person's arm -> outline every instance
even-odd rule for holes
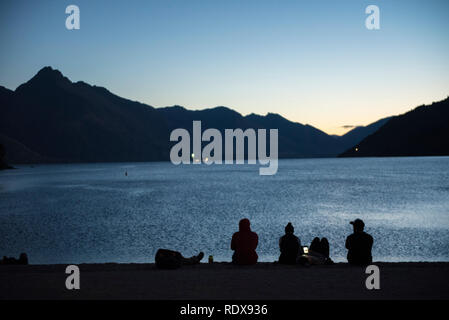
[[[280,237],[279,242],[279,248],[282,253],[282,241],[283,237]]]
[[[373,244],[373,239],[371,235],[369,237],[369,248],[371,251]]]
[[[345,245],[346,249],[350,249],[350,237],[349,235],[346,239],[346,241]]]

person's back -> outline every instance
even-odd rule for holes
[[[239,223],[239,231],[233,234],[231,245],[231,249],[235,251],[232,257],[232,262],[236,264],[244,265],[253,264],[257,263],[258,256],[255,250],[256,250],[258,243],[258,235],[250,230],[250,223],[248,219],[242,219]]]
[[[279,259],[279,263],[286,264],[296,264],[296,261],[299,254],[302,253],[301,246],[299,238],[294,235],[294,229],[291,223],[288,223],[285,229],[285,234],[280,239],[279,244],[281,253]]]
[[[317,237],[315,237],[311,243],[310,247],[309,248],[309,253],[315,255],[320,255],[324,257],[325,258],[329,258],[329,249],[330,251],[328,239],[324,237],[321,240]]]
[[[321,242],[319,238],[317,237],[315,237],[312,241],[309,247],[309,253],[320,253],[321,255]]]
[[[366,265],[372,263],[372,256],[371,251],[373,243],[373,239],[371,235],[368,234],[363,231],[364,225],[363,220],[357,219],[353,222],[350,223],[354,225],[354,233],[348,236],[346,240],[346,247],[348,250],[347,259],[350,264],[361,265]]]

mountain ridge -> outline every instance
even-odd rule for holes
[[[367,136],[353,147],[340,154],[339,157],[351,157],[406,156],[432,156],[449,155],[449,97],[441,101],[435,102],[429,105],[421,105],[401,115],[393,117],[375,132]]]
[[[23,145],[26,149],[22,154],[33,155],[34,159],[40,158],[50,162],[109,162],[132,161],[169,161],[169,151],[174,142],[169,141],[170,131],[176,128],[184,128],[191,132],[193,120],[202,120],[202,128],[216,128],[222,132],[227,128],[279,129],[279,158],[317,157],[335,157],[356,144],[389,122],[390,118],[385,118],[365,127],[357,128],[342,136],[332,136],[310,125],[291,121],[276,113],[269,112],[265,115],[249,114],[245,116],[230,108],[223,106],[197,110],[191,110],[179,105],[157,108],[150,105],[127,99],[114,94],[106,88],[89,84],[83,81],[73,82],[59,71],[48,66],[41,69],[34,77],[19,86],[13,91],[0,86],[0,133],[5,141],[14,141],[13,146],[20,155],[19,146]],[[16,163],[29,162],[29,159],[22,159],[13,154],[8,158],[15,159]]]

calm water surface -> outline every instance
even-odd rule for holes
[[[156,250],[161,247],[176,249],[187,255],[194,255],[200,250],[220,261],[231,261],[230,239],[242,217],[248,217],[252,223],[252,229],[259,234],[259,261],[275,261],[278,256],[278,239],[283,233],[285,224],[291,220],[303,244],[309,245],[314,236],[327,237],[331,245],[331,257],[337,261],[344,261],[346,254],[343,242],[352,229],[348,222],[358,217],[365,221],[367,230],[375,239],[373,254],[376,261],[449,261],[449,157],[420,158],[312,159],[280,160],[278,173],[273,176],[258,176],[258,165],[193,165],[175,166],[170,163],[125,163],[19,166],[19,170],[0,171],[0,255],[16,256],[26,251],[32,264],[98,262],[153,262]]]

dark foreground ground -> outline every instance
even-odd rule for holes
[[[380,290],[367,290],[365,286],[367,275],[364,268],[351,266],[341,263],[331,266],[314,266],[310,267],[286,266],[270,263],[260,263],[254,266],[239,267],[226,263],[202,264],[194,266],[187,266],[177,270],[157,270],[154,264],[80,264],[81,290],[67,290],[65,286],[66,277],[64,265],[0,266],[0,299],[184,299],[252,299],[256,300],[271,299],[426,299],[449,299],[449,263],[375,263],[380,269]]]

